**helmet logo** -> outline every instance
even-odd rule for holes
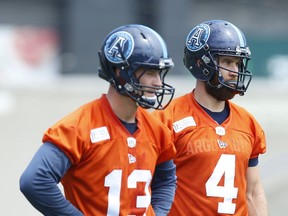
[[[208,25],[206,24],[200,24],[191,30],[186,39],[186,46],[190,51],[194,52],[200,50],[207,42],[209,38],[210,34],[210,29]]]
[[[134,47],[134,41],[132,36],[128,32],[122,31],[118,31],[120,32],[116,32],[109,37],[106,41],[105,47],[104,48],[104,52],[106,57],[110,62],[115,63],[122,63],[130,57],[133,51]]]

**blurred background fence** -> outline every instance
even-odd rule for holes
[[[182,61],[184,43],[187,33],[198,23],[211,19],[224,19],[230,21],[244,31],[253,55],[253,60],[250,66],[255,76],[269,77],[285,73],[287,76],[288,54],[288,27],[287,23],[288,17],[288,2],[284,0],[246,0],[236,1],[224,0],[220,1],[206,0],[149,0],[141,1],[123,0],[119,1],[111,0],[102,1],[98,0],[48,0],[44,1],[32,0],[0,0],[0,44],[1,50],[0,77],[6,77],[0,81],[7,84],[9,78],[12,83],[25,81],[33,76],[42,81],[45,74],[45,82],[56,74],[95,74],[98,66],[97,53],[105,36],[116,27],[129,23],[138,23],[147,25],[158,31],[164,38],[169,46],[170,54],[176,64],[173,74],[186,74]]]

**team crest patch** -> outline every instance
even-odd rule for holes
[[[190,51],[194,52],[199,50],[205,45],[209,38],[210,34],[210,27],[206,24],[200,24],[191,30],[186,39],[186,46]]]
[[[127,32],[123,31],[118,31],[120,32],[116,32],[110,36],[107,40],[104,48],[104,52],[106,57],[110,62],[118,64],[123,62],[123,58],[128,59],[131,55],[133,51],[134,47],[134,40],[131,34]]]

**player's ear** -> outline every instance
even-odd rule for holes
[[[118,68],[116,68],[114,69],[116,76],[119,76],[120,74],[120,69]]]
[[[199,67],[200,67],[204,64],[203,63],[201,59],[197,59],[196,61],[196,65]]]

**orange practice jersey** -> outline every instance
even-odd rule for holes
[[[66,198],[87,216],[110,215],[155,215],[153,210],[150,204],[151,194],[150,182],[157,164],[170,160],[175,156],[175,149],[169,129],[162,123],[150,115],[146,110],[139,108],[136,114],[138,129],[132,136],[113,112],[104,93],[101,98],[91,102],[81,107],[74,112],[64,118],[46,131],[43,138],[43,142],[52,142],[65,152],[72,162],[72,166],[64,176],[62,182]]]
[[[195,100],[193,92],[176,99],[163,111],[156,111],[152,113],[161,119],[173,131],[174,141],[177,152],[175,160],[177,178],[177,188],[174,202],[169,215],[178,216],[200,216],[223,215],[233,215],[244,216],[248,215],[248,211],[246,201],[246,171],[248,167],[249,159],[255,158],[260,154],[266,152],[266,144],[264,132],[254,118],[244,109],[229,101],[230,116],[220,125],[211,118],[199,105]]]

